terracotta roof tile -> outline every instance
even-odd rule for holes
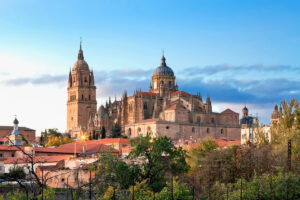
[[[24,147],[23,146],[15,147],[17,146],[12,146],[0,145],[0,151],[17,151],[21,150],[19,149],[20,147],[23,151],[24,149]]]
[[[241,141],[240,140],[236,141],[228,141],[220,139],[216,139],[216,141],[220,147],[228,146],[237,145],[241,145]]]
[[[171,92],[170,95],[172,96],[181,94],[184,95],[192,95],[184,91],[174,91],[176,92]]]
[[[72,156],[35,156],[34,158],[34,162],[37,163],[48,163],[57,162],[61,160],[67,159],[68,158]],[[27,157],[8,157],[4,162],[4,164],[15,164],[28,163],[32,161]]]
[[[175,104],[166,109],[167,110],[175,110],[182,109],[186,110],[186,109],[183,105],[179,104]]]

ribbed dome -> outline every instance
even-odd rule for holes
[[[86,61],[84,60],[77,60],[73,66],[73,70],[79,69],[82,70],[80,69],[84,70],[88,70],[89,68],[89,67]]]
[[[78,52],[78,59],[73,66],[73,70],[78,70],[76,69],[83,70],[89,70],[89,67],[87,63],[84,59],[83,50],[82,52],[81,42],[80,44],[80,48]]]
[[[164,56],[162,56],[161,61],[161,65],[155,69],[154,73],[152,74],[155,75],[174,75],[174,73],[172,69],[166,65],[165,59],[166,60]]]

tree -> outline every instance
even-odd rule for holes
[[[96,177],[95,178],[94,185],[97,189],[99,196],[103,195],[104,193],[107,199],[109,195],[114,199],[116,199],[118,195],[118,191],[127,190],[131,185],[135,184],[135,182],[139,181],[140,173],[140,169],[134,163],[128,164],[120,159],[116,156],[109,153],[106,153],[101,155],[99,159],[99,165],[97,169]]]
[[[120,138],[121,136],[121,128],[119,124],[117,123],[115,123],[112,127],[110,133],[110,137],[113,138]]]
[[[51,129],[45,129],[45,131],[42,131],[41,134],[40,143],[41,145],[45,145],[46,141],[47,143],[48,137],[50,137],[54,136],[57,137],[61,137],[63,136],[62,133],[59,132],[57,128],[53,128]]]
[[[107,138],[106,137],[106,130],[104,126],[102,126],[100,133],[101,131],[101,139]]]
[[[68,137],[56,136],[53,135],[49,136],[45,144],[44,143],[45,147],[54,146],[56,147],[61,145],[73,142],[74,141],[70,138]]]
[[[129,158],[134,159],[138,159],[141,163],[142,172],[141,177],[149,187],[153,193],[157,193],[161,191],[166,185],[167,181],[167,175],[171,174],[173,179],[173,174],[179,174],[187,172],[190,169],[185,159],[186,153],[180,146],[179,148],[175,147],[171,139],[165,136],[157,138],[151,138],[149,134],[145,137],[141,136],[132,141],[132,144],[135,148],[129,153]]]

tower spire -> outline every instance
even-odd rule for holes
[[[82,39],[80,36],[80,48],[78,54],[78,60],[84,60],[84,57],[82,49]]]
[[[164,54],[164,50],[162,50],[162,55],[161,62],[161,66],[166,66],[166,64],[165,59],[166,61]]]

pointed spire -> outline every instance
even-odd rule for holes
[[[166,60],[164,54],[164,49],[162,52],[161,65],[162,66],[166,66],[166,61],[165,63]]]
[[[82,49],[82,40],[80,37],[80,48],[78,54],[78,60],[84,60],[84,57]]]

